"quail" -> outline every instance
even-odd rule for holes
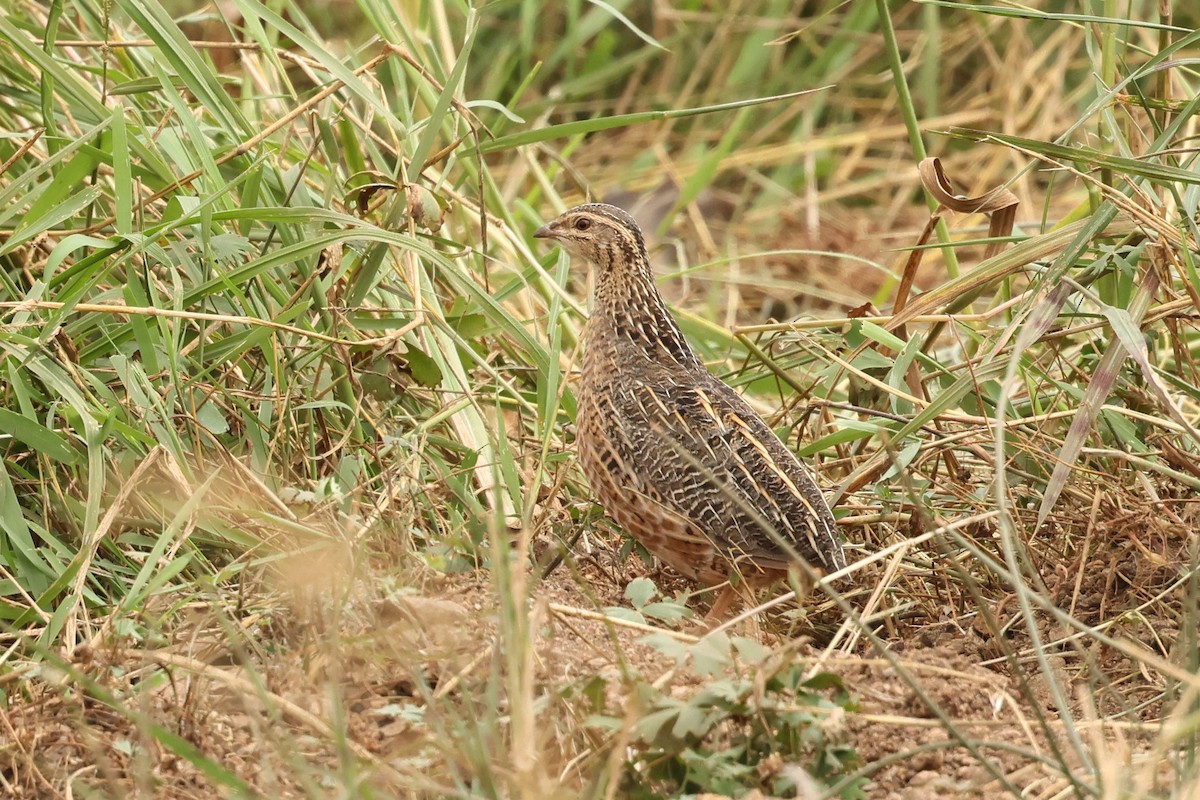
[[[667,309],[656,287],[641,230],[631,215],[612,205],[594,203],[574,207],[537,230],[533,236],[555,241],[571,254],[589,261],[597,271],[591,312],[585,328],[576,431],[577,457],[595,495],[610,516],[653,555],[686,576],[709,587],[731,581],[709,615],[720,614],[736,599],[735,585],[764,583],[783,577],[798,557],[828,572],[845,567],[845,554],[828,502],[809,471],[739,394],[706,369]]]

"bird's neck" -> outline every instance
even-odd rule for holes
[[[626,365],[625,359],[636,359],[642,355],[652,362],[673,361],[686,368],[704,368],[668,310],[654,282],[652,271],[646,254],[643,250],[632,258],[606,259],[607,263],[598,263],[592,313],[589,322],[589,351],[612,348],[609,353],[591,352],[601,361],[605,355],[618,361],[612,367],[619,369]]]

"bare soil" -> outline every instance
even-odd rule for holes
[[[169,737],[180,737],[263,797],[309,797],[320,775],[356,770],[367,784],[413,796],[434,796],[454,789],[453,774],[471,774],[463,754],[504,706],[488,711],[484,693],[502,668],[495,589],[486,571],[447,577],[426,574],[419,592],[350,600],[351,612],[333,613],[331,598],[277,592],[278,607],[243,611],[240,618],[201,608],[156,648],[113,636],[102,650],[76,652],[74,662],[60,669],[44,666],[5,687],[9,703],[0,713],[4,741],[0,774],[6,796],[61,798],[90,786],[91,796],[210,798],[217,780],[163,745]],[[862,640],[852,652],[822,653],[819,627],[795,654],[840,676],[857,697],[857,709],[846,715],[843,734],[871,768],[867,794],[871,798],[1007,797],[1002,781],[1029,793],[1064,784],[1053,747],[1073,759],[1047,683],[1021,642],[1028,637],[1019,624],[1006,630],[1017,664],[1005,660],[961,593],[958,606],[937,619],[923,614],[895,618],[879,629],[884,652]],[[550,697],[575,698],[581,681],[601,677],[611,707],[621,708],[629,674],[648,682],[665,681],[684,697],[702,683],[642,641],[646,631],[597,618],[596,608],[627,605],[622,582],[646,573],[668,588],[674,578],[633,558],[619,559],[620,540],[600,531],[577,564],[560,567],[534,589],[531,610],[537,683]],[[1200,504],[1188,499],[1137,525],[1114,515],[1092,528],[1084,574],[1062,583],[1055,598],[1094,625],[1107,620],[1127,639],[1165,657],[1175,638],[1169,596],[1146,604],[1184,565]],[[1059,684],[1083,689],[1103,674],[1109,687],[1094,695],[1105,708],[1087,708],[1081,691],[1068,698],[1075,719],[1091,739],[1119,741],[1128,751],[1145,747],[1163,707],[1164,676],[1114,650],[1093,644],[1049,648]],[[539,731],[537,743],[549,763],[588,762],[575,777],[604,766],[583,752],[589,743],[548,710],[545,724],[565,726],[562,731]],[[778,648],[788,627],[781,617],[739,631]],[[991,596],[997,617],[1004,619],[1012,598]],[[1049,641],[1068,632],[1046,620],[1041,634]],[[678,636],[703,635],[702,623],[684,623]],[[486,723],[474,732],[461,726],[463,717]],[[1061,564],[1066,578],[1078,563]],[[1138,608],[1137,622],[1120,618]]]

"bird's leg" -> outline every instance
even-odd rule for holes
[[[755,603],[752,585],[745,583],[737,583],[729,582],[721,592],[704,618],[704,622],[710,630],[718,627],[728,621],[732,610],[739,598],[744,599],[748,607],[753,607]],[[763,638],[757,615],[753,615],[738,624],[734,630],[740,630],[742,635],[752,639],[759,640]]]
[[[736,586],[731,582],[726,584],[724,589],[719,593],[703,620],[710,625],[715,625],[725,621],[729,615],[730,611],[738,599],[738,591]]]

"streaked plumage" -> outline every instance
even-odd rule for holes
[[[845,566],[845,556],[828,503],[809,472],[737,393],[706,370],[683,336],[656,289],[640,228],[629,214],[611,205],[591,204],[574,207],[538,230],[534,236],[556,240],[568,251],[591,262],[598,269],[592,312],[586,326],[581,380],[578,390],[577,446],[580,463],[596,495],[612,518],[660,559],[686,575],[708,585],[720,584],[735,573],[754,581],[781,576],[797,554],[815,566],[833,571]]]

